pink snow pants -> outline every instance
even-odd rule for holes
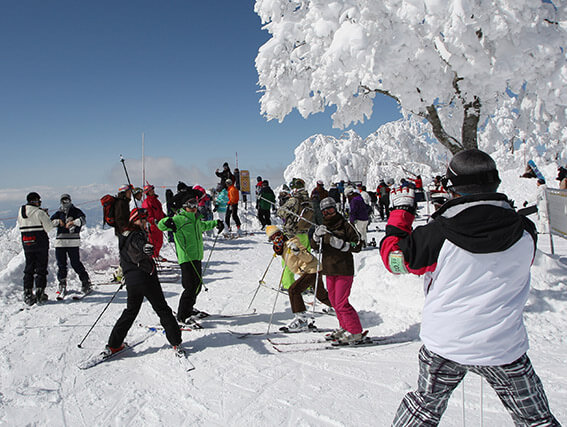
[[[353,334],[361,333],[362,329],[359,317],[356,311],[348,301],[353,281],[354,276],[326,276],[327,289],[329,298],[338,318],[340,327]]]

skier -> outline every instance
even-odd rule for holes
[[[82,226],[86,224],[85,214],[78,208],[73,205],[69,194],[62,194],[60,198],[60,209],[50,217],[52,221],[57,228],[57,232],[55,244],[55,253],[58,267],[57,278],[59,282],[57,294],[60,299],[66,294],[67,288],[67,257],[68,257],[72,268],[77,274],[81,283],[81,292],[86,293],[91,292],[91,284],[88,273],[80,259],[80,233]]]
[[[278,209],[276,214],[284,221],[283,231],[289,238],[293,237],[297,237],[302,245],[311,251],[308,234],[307,233],[313,222],[314,214],[311,202],[307,193],[304,180],[300,178],[293,178],[290,186],[292,189],[292,195],[283,206]],[[284,265],[284,272],[282,278],[282,287],[287,290],[295,280],[294,272],[287,268],[282,259],[282,265]]]
[[[201,220],[197,213],[198,207],[198,202],[196,198],[191,198],[185,202],[182,209],[172,217],[166,217],[158,222],[158,228],[163,231],[173,231],[178,261],[181,268],[183,291],[180,298],[177,314],[177,320],[183,323],[187,323],[192,321],[191,317],[198,315],[199,311],[194,309],[197,297],[201,290],[202,280],[203,232],[217,227],[220,233],[224,227],[223,223],[219,220],[205,221]]]
[[[202,194],[198,196],[198,211],[201,216],[204,220],[212,220],[213,216],[211,208],[211,198],[204,188],[199,185],[193,185],[193,189],[198,191]]]
[[[41,208],[41,199],[39,194],[35,192],[30,192],[26,197],[27,203],[19,208],[17,222],[20,229],[25,259],[24,275],[23,279],[24,297],[25,304],[32,305],[37,302],[40,303],[48,299],[45,289],[47,284],[49,239],[47,233],[54,228],[54,224],[50,219],[46,211]],[[33,291],[34,287],[34,278],[35,280],[35,296]]]
[[[262,186],[263,180],[261,176],[257,176],[257,184],[256,182],[255,187],[256,207],[257,211],[259,208],[260,197],[260,193],[262,189]]]
[[[321,200],[321,210],[324,217],[324,223],[316,228],[311,239],[311,244],[314,249],[322,251],[322,274],[326,275],[326,281],[329,298],[336,313],[340,327],[330,334],[329,338],[337,341],[341,344],[356,344],[361,342],[364,338],[359,317],[356,311],[348,301],[354,278],[354,267],[353,252],[360,252],[362,244],[360,235],[351,223],[346,221],[344,217],[337,212],[336,203],[331,197]]]
[[[220,170],[216,169],[215,173],[220,179],[220,184],[222,188],[224,188],[228,189],[227,180],[231,180],[232,184],[233,183],[235,182],[235,178],[231,171],[229,166],[227,162],[226,161],[223,165],[223,170],[219,172],[219,171]]]
[[[145,193],[146,197],[142,203],[142,208],[146,209],[148,216],[147,221],[149,224],[149,241],[154,247],[154,252],[153,257],[159,262],[163,262],[167,260],[159,255],[163,244],[163,232],[157,228],[157,224],[165,215],[163,211],[162,205],[158,198],[158,196],[155,192],[155,186],[148,184],[144,186],[143,192]]]
[[[319,207],[320,203],[324,198],[328,197],[328,191],[324,188],[324,184],[322,180],[318,180],[315,187],[312,191],[310,197],[314,214],[315,223],[318,225],[322,224],[323,220],[323,217],[320,211]]]
[[[382,221],[388,218],[390,213],[390,187],[385,183],[384,179],[380,179],[379,185],[378,186],[376,192],[378,196],[378,207],[380,216]]]
[[[338,205],[340,202],[341,198],[341,194],[338,188],[336,183],[332,183],[329,190],[328,195],[328,197],[332,197],[336,202]]]
[[[275,205],[275,195],[273,191],[269,186],[269,181],[265,179],[262,183],[262,188],[258,194],[258,218],[261,224],[261,229],[264,230],[266,226],[271,225],[270,212],[271,208]]]
[[[239,192],[234,185],[232,179],[227,179],[226,181],[228,196],[228,200],[225,217],[225,221],[229,232],[231,231],[230,220],[231,216],[234,221],[236,225],[237,229],[237,234],[240,235],[241,222],[238,216],[238,212]]]
[[[148,241],[145,231],[146,227],[147,213],[144,209],[135,208],[131,212],[129,218],[129,224],[119,237],[120,262],[124,275],[127,292],[127,306],[113,328],[104,352],[107,356],[124,348],[124,339],[138,314],[144,299],[147,298],[155,312],[159,316],[161,325],[164,327],[166,338],[176,351],[182,351],[179,347],[182,341],[180,329],[172,312],[165,299],[157,274],[155,263],[153,259],[154,248]]]
[[[138,202],[142,203],[142,200],[144,193],[143,189],[139,187],[134,187],[132,190],[132,196],[135,201],[133,204],[133,208],[137,206]]]
[[[362,246],[366,248],[366,232],[369,220],[368,212],[368,208],[366,204],[363,200],[361,194],[355,191],[353,187],[350,186],[345,189],[345,194],[349,202],[349,221],[355,226],[361,237]]]
[[[300,332],[314,327],[314,320],[308,318],[303,298],[302,293],[308,289],[314,287],[317,279],[316,298],[324,304],[330,307],[332,306],[322,281],[322,273],[317,273],[320,268],[317,260],[306,247],[302,245],[297,237],[287,238],[277,226],[273,225],[269,225],[265,230],[269,240],[273,243],[273,249],[275,253],[281,256],[285,265],[295,274],[300,274],[299,278],[295,280],[288,290],[291,307],[295,317],[286,327],[279,329],[291,332]]]
[[[453,198],[433,214],[431,223],[411,230],[415,215],[414,190],[409,188],[392,191],[393,208],[380,249],[382,259],[387,269],[394,273],[425,274],[425,300],[420,335],[423,342],[419,355],[420,373],[417,391],[406,394],[398,409],[393,426],[437,425],[446,408],[450,395],[469,371],[479,374],[489,382],[510,413],[516,425],[559,426],[550,411],[545,393],[527,355],[528,338],[522,317],[530,286],[530,268],[535,254],[537,235],[533,222],[516,213],[505,195],[496,192],[500,182],[495,162],[488,154],[476,149],[458,152],[450,162],[443,185]]]

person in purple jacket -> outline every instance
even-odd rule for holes
[[[344,191],[345,196],[348,198],[350,207],[349,216],[349,222],[353,224],[361,236],[362,246],[366,248],[366,233],[369,219],[367,206],[360,193],[356,191],[353,187],[349,186]]]

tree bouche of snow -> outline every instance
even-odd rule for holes
[[[427,120],[435,137],[453,153],[478,146],[478,128],[487,125],[497,109],[507,106],[514,109],[521,120],[515,120],[519,130],[529,134],[537,126],[550,130],[550,138],[560,138],[566,123],[567,92],[563,90],[567,81],[566,44],[566,3],[549,0],[508,0],[494,1],[387,0],[381,1],[357,0],[256,0],[255,10],[271,37],[259,50],[256,60],[260,86],[265,90],[261,100],[261,112],[268,119],[283,120],[295,107],[304,118],[329,106],[337,106],[332,116],[334,126],[342,128],[371,118],[375,94],[384,94],[397,100],[404,114],[412,113]]]

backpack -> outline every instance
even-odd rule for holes
[[[104,223],[110,226],[115,227],[115,212],[114,208],[116,199],[114,196],[107,194],[100,199],[103,210],[103,217]]]

